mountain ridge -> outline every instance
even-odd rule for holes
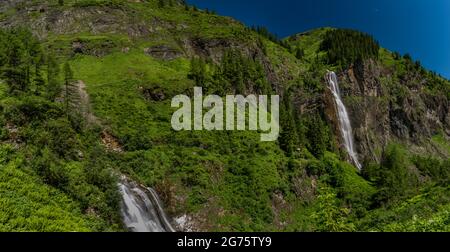
[[[83,142],[79,157],[59,156],[53,161],[42,162],[43,167],[68,166],[56,176],[39,173],[39,168],[24,168],[37,171],[36,177],[46,183],[57,181],[52,186],[79,202],[82,213],[103,220],[97,227],[100,231],[109,225],[115,228],[121,225],[116,212],[117,198],[105,171],[113,167],[148,186],[156,187],[171,217],[185,217],[190,230],[207,231],[300,231],[403,230],[405,223],[416,223],[419,230],[425,224],[417,222],[405,208],[423,218],[445,218],[448,208],[448,170],[450,123],[448,94],[449,82],[425,70],[407,55],[401,56],[381,48],[375,52],[366,49],[372,40],[354,31],[347,32],[358,39],[339,41],[341,29],[322,28],[278,40],[265,30],[247,28],[238,21],[171,1],[68,1],[60,6],[57,1],[8,1],[0,21],[2,28],[27,26],[40,40],[45,51],[54,55],[61,70],[68,64],[73,71],[73,79],[85,82],[95,116],[102,121],[101,125],[77,125],[59,122],[49,128],[47,118],[34,122],[42,132],[29,135],[24,133],[35,131],[29,122],[15,122],[13,115],[30,103],[22,96],[10,96],[7,91],[2,92],[3,125],[17,128],[25,145],[4,153],[8,160],[33,154],[40,161],[55,152],[46,141],[34,137],[65,125],[74,136]],[[282,130],[278,143],[260,143],[258,134],[250,132],[173,132],[170,127],[170,98],[178,94],[191,94],[193,86],[202,86],[207,94],[278,94],[282,97],[280,120]],[[358,152],[365,165],[361,174],[348,163],[337,129],[336,116],[324,78],[327,69],[338,72],[343,99],[349,112]],[[103,131],[120,144],[121,153],[110,153],[100,144]],[[408,200],[428,193],[432,190],[436,203],[424,199],[410,204]],[[76,171],[89,182],[89,190],[80,190],[82,182],[73,179]],[[326,36],[336,40],[337,46],[324,47]],[[111,196],[99,194],[96,187],[111,190]],[[90,167],[103,167],[93,171],[103,175],[100,179],[90,173]],[[349,58],[340,62],[332,61],[329,56],[332,51],[338,59]],[[36,152],[36,148],[49,148],[50,154]],[[61,73],[55,78],[63,85],[65,73]],[[108,204],[94,200],[96,195],[100,195]],[[435,228],[442,231],[449,226],[444,224]],[[10,132],[5,141],[13,139]],[[427,207],[440,210],[428,212]],[[343,47],[356,50],[339,50]],[[397,207],[403,202],[406,208]]]

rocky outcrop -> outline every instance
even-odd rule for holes
[[[12,15],[3,20],[0,20],[0,27],[17,27],[26,25],[31,28],[34,34],[41,39],[46,39],[49,34],[62,34],[66,35],[83,33],[96,34],[126,34],[130,37],[135,38],[148,36],[153,33],[157,33],[164,30],[177,28],[172,25],[157,18],[140,20],[128,13],[133,10],[128,10],[111,6],[90,6],[74,8],[67,8],[59,9],[54,7],[50,8],[48,3],[37,3],[29,1],[24,1],[17,0],[13,1],[7,1],[7,4],[1,4],[5,10],[12,8],[16,10],[16,15]]]
[[[72,50],[71,55],[80,54],[90,55],[100,57],[104,56],[110,53],[119,46],[114,42],[115,41],[106,38],[93,40],[83,39],[77,38],[71,42],[71,46]]]
[[[158,45],[160,46],[156,46],[144,49],[144,53],[158,59],[165,60],[172,60],[180,57],[184,54],[178,50],[165,45]]]
[[[162,101],[166,99],[167,97],[166,93],[164,89],[158,86],[154,86],[156,87],[143,88],[145,87],[140,87],[140,89],[142,92],[146,100],[151,101]]]
[[[429,144],[429,139],[434,135],[445,131],[448,137],[450,125],[450,113],[448,101],[443,95],[430,95],[423,91],[426,80],[413,72],[401,79],[394,77],[395,72],[384,66],[379,62],[372,59],[365,62],[353,65],[339,75],[342,95],[350,115],[358,153],[362,156],[361,160],[378,160],[383,149],[389,142],[394,141],[417,146]]]
[[[238,50],[245,55],[252,57],[258,53],[258,49],[251,45],[243,43],[243,42],[235,39],[227,38],[209,38],[194,37],[188,38],[182,41],[182,46],[186,51],[189,56],[198,56],[211,59],[214,63],[219,63],[222,58],[224,54],[227,50]]]
[[[296,58],[287,52],[272,52],[271,57],[278,56],[279,60],[272,59],[253,36],[247,40],[244,33],[239,36],[226,36],[219,33],[212,36],[196,33],[188,33],[189,28],[195,23],[178,22],[155,15],[149,15],[144,18],[138,13],[133,8],[104,5],[60,8],[56,6],[50,6],[45,1],[5,0],[0,5],[0,12],[5,13],[12,8],[16,11],[16,15],[6,15],[0,21],[0,27],[9,27],[28,26],[39,37],[44,40],[53,37],[56,41],[48,44],[61,55],[85,54],[101,57],[115,51],[129,53],[134,41],[140,39],[143,43],[138,46],[141,52],[160,60],[172,60],[182,57],[201,57],[218,64],[227,50],[238,50],[244,55],[261,63],[264,69],[267,79],[275,93],[283,97],[288,87],[294,82],[300,83],[302,80],[294,80],[292,76],[301,76],[304,72],[311,71],[306,66],[312,62],[311,57],[304,61],[305,65],[289,72],[293,65],[302,61],[287,61],[289,57]],[[354,65],[339,74],[342,96],[350,115],[357,151],[362,159],[378,160],[383,147],[391,141],[402,141],[416,145],[424,144],[425,140],[438,133],[444,132],[447,138],[450,134],[449,100],[444,95],[432,95],[422,90],[427,81],[416,72],[412,71],[400,77],[396,75],[395,69],[384,66],[379,61],[368,60]],[[335,129],[337,137],[339,127],[330,93],[325,89],[324,95],[306,94],[301,90],[293,91],[293,107],[298,114],[324,112]],[[142,93],[147,100],[162,101],[173,95],[164,90],[160,89],[142,89]],[[291,41],[306,39],[311,46],[319,42],[308,39],[310,32],[291,37]],[[249,85],[247,93],[257,92]],[[234,21],[229,20],[226,24],[232,25]],[[80,34],[90,34],[86,38]],[[402,89],[394,91],[394,87]],[[400,97],[394,93],[401,93]]]

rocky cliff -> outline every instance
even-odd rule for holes
[[[432,94],[425,89],[430,79],[414,70],[399,78],[394,67],[389,67],[380,62],[370,60],[351,67],[343,71],[340,76],[346,103],[351,115],[355,136],[359,151],[364,158],[379,160],[381,151],[390,141],[397,141],[409,146],[415,152],[434,153],[445,157],[449,154],[444,150],[440,150],[430,139],[434,136],[440,134],[448,136],[450,123],[450,107],[445,93]],[[398,89],[402,89],[400,95]]]
[[[92,183],[102,185],[104,179],[91,180],[92,166],[113,167],[148,186],[156,188],[171,216],[188,223],[182,223],[190,230],[246,231],[251,230],[327,231],[339,226],[342,230],[373,230],[369,223],[394,221],[397,211],[385,218],[377,215],[380,208],[417,195],[425,184],[417,184],[414,178],[403,183],[402,176],[413,169],[413,175],[435,183],[444,179],[447,163],[441,162],[444,172],[430,172],[413,162],[407,162],[407,168],[397,164],[393,168],[382,163],[390,154],[388,146],[393,143],[400,144],[410,156],[429,156],[444,159],[449,158],[450,113],[449,81],[428,71],[407,56],[402,57],[385,49],[376,47],[372,39],[355,31],[348,32],[362,49],[356,59],[345,50],[335,53],[346,61],[331,57],[334,47],[324,43],[336,29],[325,28],[298,34],[280,41],[262,29],[251,29],[235,20],[185,5],[182,1],[109,1],[105,0],[53,1],[8,0],[1,3],[0,27],[6,29],[26,27],[37,37],[44,51],[55,58],[58,64],[72,67],[74,79],[86,85],[98,129],[86,136],[82,126],[70,126],[77,139],[92,138],[104,147],[106,154],[97,159],[95,153],[78,158],[60,157],[56,166],[46,157],[41,166],[57,167],[61,164],[83,167]],[[281,95],[281,133],[278,142],[261,143],[256,132],[174,132],[170,125],[171,109],[170,98],[178,94],[192,94],[193,86],[203,86],[205,93],[228,94],[268,93]],[[349,112],[358,154],[365,167],[374,167],[382,176],[363,176],[346,161],[333,100],[324,77],[328,69],[338,73],[343,100]],[[42,138],[31,142],[32,137],[44,133],[26,134],[33,131],[35,125],[42,125],[42,132],[48,131],[47,118],[34,124],[14,125],[15,131],[26,143],[14,151],[28,157],[34,153],[39,160],[45,158],[33,152],[48,146]],[[26,106],[16,106],[4,95],[1,105],[5,108],[5,125],[12,125],[10,114]],[[79,190],[78,184],[68,179],[58,188],[77,201],[80,197],[73,190]],[[385,196],[386,191],[397,188],[380,179],[388,171],[389,181],[400,181],[405,188],[404,193]],[[91,213],[96,203],[93,191],[81,191],[91,201],[79,203]],[[109,141],[105,141],[105,131],[119,151],[108,151]],[[339,48],[352,48],[345,45],[354,41],[337,41]],[[336,213],[330,220],[324,219],[328,212]],[[61,73],[58,80],[62,86],[64,77]],[[50,63],[41,59],[46,69]],[[445,197],[439,203],[446,204]]]

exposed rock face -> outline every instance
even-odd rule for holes
[[[284,90],[282,86],[282,82],[293,77],[286,74],[282,76],[275,71],[275,67],[270,60],[255,42],[241,41],[235,39],[211,38],[193,38],[187,38],[182,41],[181,45],[186,52],[190,57],[196,57],[198,56],[209,59],[214,63],[219,64],[224,55],[227,50],[235,50],[239,51],[244,55],[260,63],[263,67],[268,81],[271,85],[274,91],[282,97]],[[257,92],[250,89],[253,87],[249,87],[248,94]],[[281,69],[284,68],[280,66]]]
[[[254,56],[258,53],[258,49],[254,45],[246,44],[242,43],[242,41],[226,38],[228,39],[220,38],[210,38],[190,37],[186,37],[181,43],[181,45],[189,56],[198,56],[203,58],[207,58],[211,60],[215,63],[219,63],[222,58],[224,54],[227,50],[238,50],[245,55],[250,57]]]
[[[158,87],[143,88],[142,86],[141,90],[144,96],[147,100],[154,101],[160,101],[165,100],[167,96],[166,95],[164,89],[161,89],[163,88],[156,86]]]
[[[95,56],[100,57],[104,56],[112,52],[117,46],[112,40],[108,39],[102,39],[90,41],[89,40],[75,39],[75,40],[71,42],[72,51],[72,55],[77,54],[82,54]]]
[[[194,37],[183,41],[183,46],[187,51],[189,55],[195,55],[200,56],[206,58],[210,58],[214,62],[219,63],[222,57],[223,57],[223,53],[227,50],[234,49],[240,50],[244,55],[251,56],[257,54],[257,49],[250,45],[246,45],[239,41],[230,39],[212,38],[200,38]]]
[[[158,46],[156,46],[149,48],[145,48],[144,51],[146,54],[158,59],[167,60],[172,60],[178,58],[182,56],[181,52],[175,49],[168,46],[162,45]]]
[[[123,152],[123,147],[122,147],[117,139],[105,130],[103,130],[101,134],[101,137],[103,145],[105,146],[108,151],[117,152]]]
[[[418,145],[431,144],[425,140],[438,133],[445,132],[448,136],[450,125],[450,108],[447,100],[444,95],[440,96],[431,96],[422,91],[425,80],[412,73],[400,80],[393,78],[394,73],[376,61],[370,60],[351,67],[339,75],[343,98],[350,115],[355,137],[356,146],[361,159],[378,160],[383,147],[391,141],[402,141],[407,144]],[[404,94],[399,98],[394,95],[397,91],[392,89],[391,84],[396,81],[400,81]],[[328,114],[332,115],[331,110]]]
[[[96,35],[89,39],[71,38],[68,55],[83,54],[101,57],[115,50],[128,53],[133,40],[137,38],[164,44],[145,48],[143,52],[155,58],[163,60],[171,60],[181,57],[204,57],[215,63],[220,62],[226,50],[235,49],[247,56],[261,63],[265,71],[267,79],[275,93],[283,96],[294,75],[301,73],[288,73],[283,61],[273,62],[255,41],[243,41],[236,38],[209,37],[185,32],[173,37],[167,35],[174,31],[181,31],[189,28],[189,25],[159,18],[155,16],[143,19],[129,14],[135,10],[108,6],[92,6],[60,9],[51,7],[46,3],[27,4],[32,1],[18,0],[4,0],[0,6],[0,12],[14,7],[18,13],[0,21],[0,27],[29,26],[38,37],[44,40],[51,34],[70,36],[76,34],[85,34]],[[338,76],[342,95],[350,116],[357,151],[361,159],[378,160],[383,147],[391,141],[401,140],[415,145],[423,145],[425,139],[441,132],[450,135],[449,101],[443,96],[430,95],[422,91],[426,81],[413,71],[399,79],[395,75],[395,71],[374,60],[369,60],[362,63],[356,64],[344,71]],[[339,124],[332,106],[333,102],[331,94],[326,89],[322,97],[294,91],[293,106],[298,115],[314,111],[324,111],[335,130],[335,136],[339,136]],[[159,89],[146,89],[142,91],[147,100],[162,101],[171,95]],[[394,97],[391,83],[402,83],[404,95],[400,98]],[[127,37],[123,45],[120,39],[112,40],[106,37],[116,35]],[[248,87],[247,93],[255,93],[254,87]],[[160,37],[168,41],[160,42]],[[57,52],[63,55],[67,52]],[[299,40],[302,35],[295,37]]]
[[[136,20],[132,15],[131,17],[125,9],[103,6],[92,6],[60,10],[56,8],[49,8],[47,3],[35,3],[28,5],[27,1],[15,1],[9,1],[4,5],[3,0],[1,4],[5,10],[14,6],[17,12],[13,17],[6,20],[0,20],[0,26],[5,27],[16,27],[25,25],[29,26],[35,35],[42,39],[46,39],[49,33],[56,34],[64,34],[66,35],[84,33],[97,34],[107,33],[116,34],[126,34],[131,37],[143,37],[169,28],[173,28],[170,23],[164,22],[156,18],[148,20]]]

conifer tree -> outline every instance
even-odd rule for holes
[[[12,94],[16,94],[27,91],[30,85],[31,75],[30,69],[32,66],[31,48],[29,43],[27,34],[23,31],[18,29],[10,31],[6,37],[6,42],[9,46],[9,52],[7,55],[5,64],[3,68],[3,77],[6,81],[9,87],[9,92]]]
[[[291,156],[295,151],[298,144],[298,135],[296,131],[295,122],[294,118],[292,114],[292,110],[288,98],[284,98],[280,113],[280,118],[281,130],[280,134],[279,139],[280,148],[285,151],[288,156]]]
[[[195,81],[195,84],[200,87],[204,87],[206,83],[206,64],[204,60],[200,58],[192,58],[191,61],[191,69],[189,74],[189,78]]]
[[[47,98],[52,101],[58,96],[60,92],[59,73],[60,71],[59,66],[56,60],[52,54],[51,53],[48,57],[47,62]]]
[[[34,81],[35,89],[34,91],[36,95],[42,95],[44,92],[44,88],[46,83],[42,74],[42,65],[45,65],[44,58],[44,57],[42,54],[37,60],[37,62],[35,66],[35,72]]]
[[[295,55],[297,59],[302,59],[304,55],[304,50],[301,48],[297,48],[296,53]]]
[[[68,116],[69,116],[72,103],[72,99],[71,92],[73,92],[74,87],[73,82],[73,73],[69,64],[69,63],[66,62],[64,65],[64,82],[65,102],[65,107],[67,115]]]
[[[158,8],[164,8],[165,6],[165,0],[158,0]]]

